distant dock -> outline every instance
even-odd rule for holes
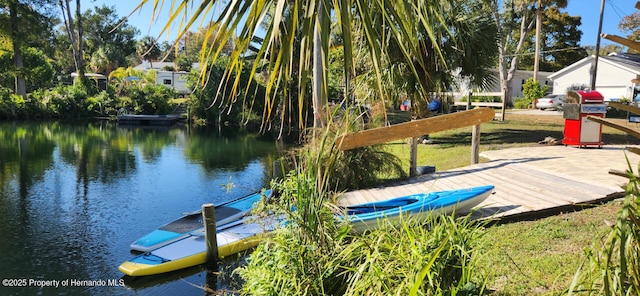
[[[175,124],[181,116],[171,114],[165,115],[133,115],[127,114],[117,116],[118,123],[119,125],[134,126],[170,126]]]

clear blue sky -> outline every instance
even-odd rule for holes
[[[579,29],[583,32],[581,40],[581,46],[596,45],[601,5],[603,0],[568,0],[568,6],[566,10],[570,15],[574,16],[578,15],[582,17],[582,24]],[[623,37],[627,35],[619,31],[617,25],[623,17],[631,14],[636,11],[635,6],[636,0],[605,0],[602,28],[602,33],[618,35]],[[618,44],[601,38],[601,45],[612,44]]]
[[[602,0],[568,0],[568,6],[566,10],[569,14],[574,16],[578,15],[582,17],[582,24],[580,28],[583,33],[581,41],[581,46],[591,45],[595,45],[597,37],[600,8]],[[625,16],[637,11],[634,6],[637,0],[605,0],[602,33],[612,34],[625,36],[625,34],[618,31],[617,26],[621,19]],[[166,22],[166,16],[170,6],[171,1],[166,0],[161,18],[153,24],[150,23],[151,15],[151,7],[150,3],[144,7],[141,13],[134,13],[130,18],[129,23],[138,28],[141,32],[141,36],[150,35],[156,37]],[[113,0],[109,1],[105,0],[97,0],[94,2],[83,2],[83,10],[90,8],[90,5],[100,6],[103,4],[110,6],[115,6],[119,16],[123,16],[127,15],[139,4],[138,0],[117,1],[117,5]],[[170,38],[166,38],[164,34],[160,40],[172,40],[176,38],[174,33]],[[615,43],[602,39],[601,44],[603,45]]]

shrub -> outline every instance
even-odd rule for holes
[[[548,86],[546,85],[541,86],[538,82],[534,81],[532,77],[526,80],[526,81],[523,85],[523,94],[525,98],[531,102],[534,102],[535,99],[543,97],[547,92],[548,90]]]
[[[133,85],[127,90],[128,96],[131,100],[132,106],[125,106],[139,114],[166,114],[172,112],[169,102],[169,100],[175,97],[175,92],[173,89],[160,85],[154,85],[148,84],[143,86]]]
[[[514,101],[514,108],[519,109],[528,109],[531,105],[533,102],[534,101],[528,98],[515,98]]]

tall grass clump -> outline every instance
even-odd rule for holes
[[[629,165],[628,174],[629,182],[627,186],[623,205],[619,212],[615,223],[605,242],[594,242],[594,247],[585,250],[587,257],[586,261],[579,269],[569,289],[569,295],[640,295],[640,269],[639,265],[640,247],[640,218],[639,214],[640,200],[640,179],[633,171],[627,159]]]
[[[326,147],[326,133],[324,139],[320,139],[308,148],[300,149],[295,162],[296,166],[282,181],[272,182],[272,188],[281,198],[269,209],[276,214],[285,217],[287,222],[286,226],[274,232],[273,236],[268,239],[255,250],[247,260],[247,265],[236,271],[244,281],[242,293],[250,295],[320,295],[341,294],[340,287],[341,281],[334,277],[336,273],[326,267],[349,230],[347,226],[339,224],[327,202],[330,198],[327,181],[335,158],[327,157],[322,153],[332,150]]]
[[[386,220],[381,221],[380,227],[362,236],[355,236],[351,242],[343,248],[336,258],[336,262],[346,279],[345,295],[481,295],[486,282],[478,272],[477,262],[479,258],[475,248],[484,232],[480,224],[471,222],[468,217],[457,219],[453,216],[433,216],[424,221],[413,219],[403,219],[399,225],[392,225]]]

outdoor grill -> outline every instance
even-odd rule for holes
[[[588,120],[587,116],[605,117],[606,111],[606,107],[603,96],[597,91],[582,90],[576,91],[568,91],[566,103],[563,106],[563,117],[565,120],[563,144],[582,147],[593,146],[597,146],[601,148],[604,144],[602,140],[602,125],[593,121]]]

